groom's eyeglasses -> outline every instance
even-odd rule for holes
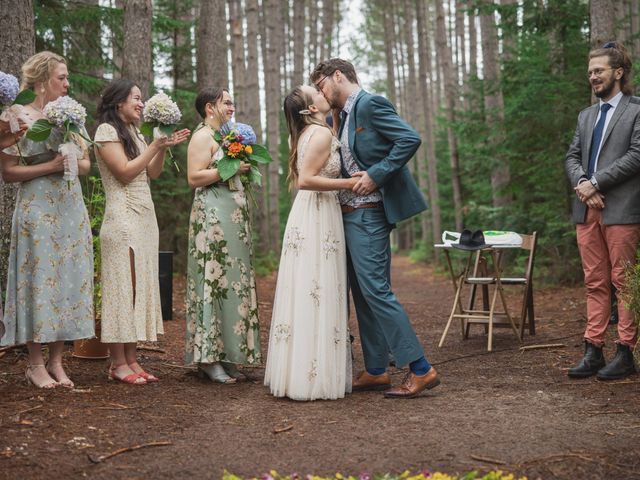
[[[315,87],[320,93],[322,90],[322,84],[328,77],[332,76],[335,72],[331,72],[333,73],[326,75],[316,83],[315,82]]]

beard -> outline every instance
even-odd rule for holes
[[[598,98],[608,98],[614,89],[615,87],[616,81],[613,77],[607,80],[602,80],[602,88],[600,91],[596,91],[595,87],[592,83],[592,88],[594,95]]]

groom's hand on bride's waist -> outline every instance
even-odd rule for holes
[[[366,171],[359,171],[350,175],[353,177],[360,177],[359,181],[356,183],[352,189],[353,192],[362,195],[367,195],[377,189],[377,185],[375,183],[370,177]]]

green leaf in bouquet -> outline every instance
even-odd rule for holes
[[[221,144],[222,142],[222,136],[220,132],[219,131],[215,131],[213,135],[214,139],[217,142],[215,143]]]
[[[44,119],[40,119],[33,123],[33,124],[30,128],[25,135],[27,139],[28,138],[33,141],[39,142],[47,140],[49,138],[51,131],[54,126],[48,120]]]
[[[240,159],[233,159],[229,157],[224,157],[219,160],[217,165],[218,171],[223,181],[227,181],[236,174],[240,166]]]
[[[248,176],[250,183],[257,184],[255,185],[261,186],[262,175],[258,168],[258,167],[252,165],[249,172],[248,171]]]
[[[258,163],[265,164],[270,163],[272,160],[271,156],[266,148],[260,145],[251,145],[252,153],[250,156],[250,158]]]
[[[36,98],[36,94],[30,89],[25,89],[18,94],[14,101],[14,104],[21,105],[27,105],[33,102]]]
[[[163,124],[158,124],[158,129],[163,133],[168,136],[171,136],[175,131],[178,125],[174,124],[165,125]]]
[[[153,130],[155,126],[155,122],[143,122],[140,126],[140,132],[146,137],[153,137]]]

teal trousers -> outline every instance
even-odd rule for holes
[[[399,368],[424,356],[424,352],[406,313],[391,289],[390,274],[391,257],[390,234],[393,227],[387,221],[383,209],[357,209],[353,212],[343,214],[347,252],[348,279],[355,306],[364,358],[365,365],[367,369],[388,367],[390,352]]]

